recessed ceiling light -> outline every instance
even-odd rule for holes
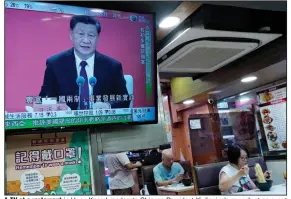
[[[256,80],[258,78],[255,76],[248,76],[250,77],[246,77],[242,79],[241,78],[241,82],[246,83],[251,82]]]
[[[221,90],[218,90],[214,91],[208,92],[208,94],[217,94],[223,92]]]
[[[168,28],[173,27],[179,24],[180,20],[180,18],[176,17],[166,17],[159,25],[160,28]]]
[[[186,99],[183,103],[183,104],[188,105],[193,104],[195,101],[191,99],[187,100]]]
[[[250,100],[249,98],[241,98],[240,101],[242,103],[244,103]]]

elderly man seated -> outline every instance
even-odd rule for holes
[[[182,166],[180,164],[173,161],[173,155],[171,149],[167,149],[162,151],[162,162],[158,164],[158,165],[154,167],[153,171],[156,185],[159,186],[165,186],[170,185],[174,183],[177,183],[183,179],[184,174],[184,170]]]

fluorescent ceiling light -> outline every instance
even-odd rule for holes
[[[258,78],[255,76],[248,76],[250,77],[246,77],[242,79],[241,78],[241,82],[246,83],[251,82],[256,80]]]
[[[193,104],[195,101],[191,99],[187,100],[186,99],[183,103],[183,104],[188,105]]]
[[[179,24],[180,20],[180,18],[176,17],[166,17],[159,25],[160,28],[168,28],[173,27]]]
[[[244,103],[250,100],[249,98],[241,98],[240,101],[242,103]]]

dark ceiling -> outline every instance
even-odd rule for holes
[[[205,1],[204,4],[209,4],[218,5],[231,6],[248,8],[255,9],[267,10],[276,11],[287,11],[287,1]]]
[[[158,25],[162,20],[164,18],[172,13],[183,1],[54,1],[47,3],[52,3],[68,5],[79,6],[91,8],[97,8],[115,10],[134,12],[143,13],[156,13],[156,25],[158,31]],[[198,22],[200,19],[204,9],[208,5],[227,6],[231,6],[245,8],[259,9],[264,10],[281,11],[286,12],[287,8],[287,1],[236,1],[238,2],[230,1],[204,1],[200,9],[197,9],[195,13],[193,13],[184,21],[172,31],[164,35],[163,39],[158,40],[156,44],[159,50],[169,43],[176,35],[176,33],[180,31],[181,27],[183,29],[184,25],[188,23],[191,17],[191,23],[203,23],[203,20],[201,18],[201,22]],[[220,15],[224,15],[222,10]],[[217,9],[219,11],[221,7]]]

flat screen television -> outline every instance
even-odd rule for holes
[[[146,14],[54,4],[43,2],[5,1],[5,130],[38,129],[46,128],[84,126],[101,124],[122,123],[157,123],[157,79],[155,37],[155,17],[153,13]]]

